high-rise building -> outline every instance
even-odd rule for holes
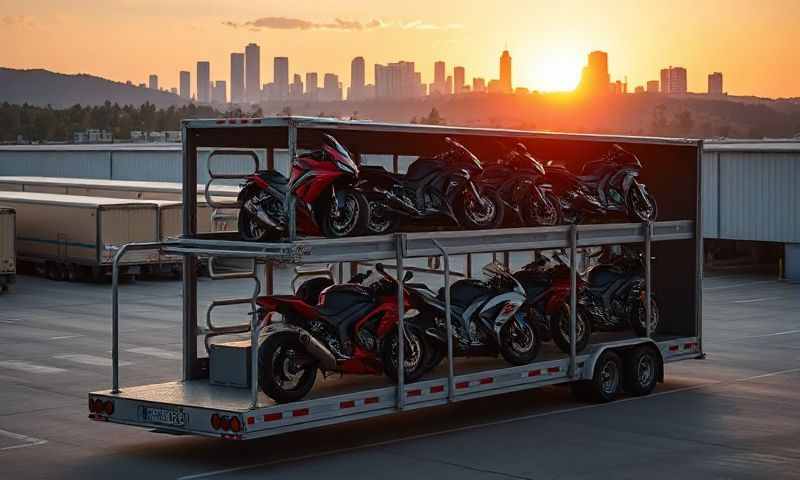
[[[289,97],[295,99],[299,99],[303,97],[303,82],[299,74],[294,74],[292,83],[289,87]]]
[[[708,75],[708,95],[723,95],[723,76],[721,72],[715,72]]]
[[[210,89],[211,85],[210,80],[210,62],[206,61],[197,61],[197,73],[196,71],[197,82],[196,90],[197,94],[197,101],[200,103],[210,103]]]
[[[638,85],[637,87],[636,85],[634,92],[637,94],[641,94],[645,93],[645,87],[640,85]]]
[[[685,68],[681,67],[673,67],[672,66],[661,70],[661,92],[668,94],[687,94],[687,72]]]
[[[611,92],[610,78],[608,68],[608,56],[606,52],[600,51],[592,51],[588,56],[587,64],[583,69],[579,86],[579,90],[584,93],[591,95],[604,94]]]
[[[330,73],[326,73],[324,76],[322,92],[319,96],[321,101],[342,101],[342,87],[337,75]]]
[[[225,81],[216,81],[213,85],[211,92],[211,103],[218,104],[227,104],[227,96],[226,94],[227,86]]]
[[[646,92],[649,93],[658,93],[659,91],[660,82],[657,80],[651,80],[646,82]]]
[[[230,97],[231,103],[237,104],[245,102],[245,55],[242,53],[237,53],[235,52],[230,54]]]
[[[245,91],[246,101],[253,103],[257,103],[261,99],[260,56],[260,47],[254,43],[250,43],[245,48]]]
[[[512,78],[512,58],[508,50],[504,50],[500,58],[500,86],[502,93],[512,93],[513,89]]]
[[[482,93],[486,91],[486,86],[485,79],[480,77],[474,77],[473,80],[472,87],[472,91],[478,93]]]
[[[366,83],[365,78],[365,61],[363,57],[355,57],[351,63],[351,81],[348,99],[351,100],[360,100],[365,98],[365,87]]]
[[[175,87],[171,87],[170,89],[170,93],[175,94],[173,95],[178,95],[178,89]]]
[[[159,86],[158,75],[154,74],[150,74],[148,80],[148,88],[155,90],[159,90]]]
[[[189,71],[180,71],[179,73],[180,97],[187,99],[191,98],[191,75]]]
[[[418,97],[424,95],[424,87],[421,82],[421,77],[420,73],[415,71],[415,66],[414,62],[399,61],[385,65],[375,64],[375,96],[381,98],[409,98]]]
[[[284,98],[288,96],[289,74],[289,61],[288,57],[274,57],[274,80],[273,80],[275,92],[275,96],[279,98]]]
[[[306,85],[305,87],[306,91],[306,95],[309,99],[313,101],[318,99],[318,74],[315,72],[307,72],[306,75]]]
[[[465,80],[465,68],[457,65],[454,69],[453,80],[454,78],[453,93],[457,95],[464,92]]]

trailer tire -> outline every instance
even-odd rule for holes
[[[264,393],[278,403],[287,403],[301,399],[306,396],[313,386],[316,380],[317,370],[317,364],[307,366],[302,370],[293,374],[299,374],[296,386],[290,389],[284,388],[283,381],[291,379],[284,375],[286,357],[278,357],[286,354],[288,350],[302,352],[305,350],[301,343],[297,334],[293,332],[282,332],[270,335],[262,342],[259,348],[259,381],[260,387]],[[280,364],[281,372],[276,371],[276,366]]]
[[[590,401],[598,403],[607,403],[616,399],[619,395],[623,374],[623,362],[619,355],[613,351],[607,350],[600,355],[595,365],[592,379],[574,382],[571,385],[572,392],[576,399],[583,401]]]
[[[624,365],[623,386],[626,392],[633,396],[642,396],[650,394],[655,388],[663,366],[660,356],[654,350],[651,346],[643,345],[636,348],[626,355]]]

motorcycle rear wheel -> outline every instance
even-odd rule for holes
[[[643,337],[647,335],[646,308],[643,299],[640,299],[635,306],[632,307],[632,311],[630,317],[631,326],[638,336]],[[651,297],[651,317],[650,321],[651,331],[651,335],[653,335],[657,332],[660,322],[660,312],[656,299]]]
[[[297,333],[283,332],[269,335],[259,348],[259,383],[263,392],[278,403],[286,403],[296,401],[306,396],[316,381],[317,367],[315,363],[299,368],[294,362],[295,355],[308,355],[300,342]]]
[[[499,228],[502,224],[504,211],[504,205],[501,197],[497,191],[493,189],[485,188],[480,192],[485,203],[483,207],[477,200],[468,187],[456,201],[454,207],[455,214],[461,227],[466,230],[487,229]]]
[[[245,208],[241,208],[238,217],[238,230],[242,239],[246,241],[270,241],[279,240],[281,235],[279,231],[261,224],[256,217]]]
[[[396,213],[389,211],[381,202],[374,200],[366,200],[367,212],[364,228],[365,235],[380,235],[389,233],[393,233],[396,229],[399,219]]]
[[[564,221],[559,199],[551,192],[546,192],[544,195],[545,202],[541,203],[536,201],[536,196],[529,195],[525,202],[521,205],[521,209],[526,226],[552,226],[559,225]]]

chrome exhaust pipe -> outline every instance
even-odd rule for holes
[[[252,203],[252,198],[244,204],[245,209],[249,212],[256,217],[257,220],[266,226],[280,231],[284,230],[283,226],[271,218],[262,210]]]
[[[320,368],[329,371],[336,371],[338,367],[336,359],[332,352],[318,340],[309,334],[301,334],[299,337],[300,342],[310,354],[320,362]]]

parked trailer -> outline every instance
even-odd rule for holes
[[[8,207],[0,206],[0,292],[5,292],[12,288],[15,282],[16,270],[16,253],[15,251],[16,219],[15,209]]]
[[[110,180],[58,177],[0,176],[0,191],[18,191],[98,197],[144,200],[163,200],[180,201],[182,197],[182,184],[169,182]],[[218,210],[209,206],[205,199],[205,185],[199,184],[196,191],[199,196],[197,207],[197,216],[202,231],[236,231],[237,210],[233,209]],[[226,185],[215,185],[209,191],[211,197],[218,199],[217,204],[232,206],[232,197],[236,197],[240,191],[238,187]]]
[[[281,243],[247,243],[228,235],[199,233],[190,207],[184,211],[184,236],[172,242],[128,245],[116,253],[112,295],[112,388],[89,393],[90,419],[183,433],[237,440],[257,438],[482,397],[564,383],[573,384],[577,392],[600,387],[604,368],[621,356],[627,367],[642,351],[657,358],[652,373],[663,381],[665,363],[702,357],[701,264],[702,256],[700,202],[699,141],[582,135],[383,124],[295,118],[214,121],[192,120],[184,123],[184,178],[189,186],[194,184],[197,149],[203,147],[226,149],[247,146],[254,148],[312,148],[321,133],[333,134],[357,153],[392,154],[430,153],[445,136],[454,136],[472,148],[494,145],[498,139],[525,142],[531,150],[545,152],[554,159],[584,161],[590,153],[618,142],[638,153],[644,165],[643,180],[660,201],[662,221],[640,224],[624,223],[474,231],[399,233],[385,236],[336,239],[299,239]],[[570,253],[570,275],[574,286],[578,275],[576,262],[578,250],[588,246],[640,244],[644,249],[647,293],[655,292],[659,297],[662,328],[641,338],[626,332],[595,335],[589,348],[577,354],[573,336],[568,355],[546,344],[533,364],[511,367],[495,358],[454,358],[450,347],[444,364],[415,383],[405,384],[401,368],[396,386],[381,376],[352,376],[320,378],[306,400],[278,405],[259,392],[257,359],[244,344],[244,354],[227,359],[227,377],[249,378],[247,388],[224,386],[210,380],[209,371],[220,364],[213,348],[208,348],[210,359],[197,354],[198,337],[213,341],[230,334],[249,335],[249,345],[259,345],[258,315],[253,314],[244,324],[220,326],[213,321],[214,308],[237,304],[253,304],[260,291],[259,279],[254,277],[256,289],[242,298],[213,301],[206,312],[204,325],[198,324],[197,278],[191,268],[199,258],[246,257],[268,266],[276,262],[304,264],[393,261],[401,288],[405,263],[410,259],[441,256],[445,285],[450,284],[450,265],[455,255],[492,254],[566,248]],[[183,302],[183,378],[179,381],[151,385],[121,386],[120,379],[118,266],[129,253],[152,250],[184,256]],[[184,190],[184,203],[191,203],[196,196],[192,188]],[[399,329],[404,329],[403,302],[398,302]],[[637,381],[626,367],[623,381]],[[687,185],[686,192],[677,192],[676,184]],[[402,366],[403,334],[398,348]],[[570,300],[574,307],[577,298],[573,287]],[[446,310],[450,310],[449,295],[445,296]],[[574,312],[569,327],[575,332]]]
[[[16,249],[18,260],[34,263],[54,279],[77,278],[83,273],[91,273],[94,278],[111,270],[114,253],[121,245],[133,242],[150,242],[159,241],[160,222],[158,202],[25,192],[0,192],[0,204],[13,206],[17,213]],[[164,259],[156,252],[138,252],[125,260],[124,267],[130,273],[137,273],[144,266],[164,263]]]

